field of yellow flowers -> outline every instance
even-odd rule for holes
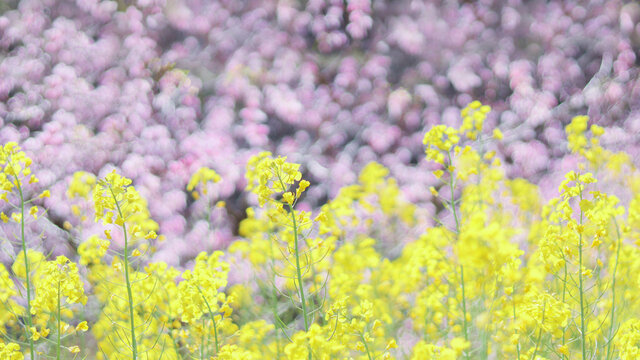
[[[599,144],[604,129],[577,115],[565,129],[570,151],[583,159],[557,186],[557,197],[543,203],[537,186],[523,179],[508,179],[495,153],[483,150],[485,142],[502,140],[501,130],[482,128],[490,107],[474,101],[461,111],[461,128],[438,125],[427,130],[424,139],[426,158],[440,184],[429,189],[441,210],[433,228],[419,228],[417,219],[425,212],[405,199],[386,167],[372,162],[362,170],[356,183],[345,187],[317,211],[306,211],[295,206],[313,184],[302,178],[301,166],[265,151],[251,158],[246,167],[247,191],[257,196],[259,207],[249,208],[239,227],[240,238],[223,251],[202,252],[183,270],[150,260],[158,242],[164,241],[143,197],[130,180],[114,171],[101,179],[88,172],[76,172],[65,195],[76,217],[93,217],[103,228],[103,234],[87,234],[65,222],[65,231],[79,239],[76,257],[54,256],[34,249],[25,228],[41,220],[47,211],[42,201],[52,194],[39,186],[38,174],[31,172],[32,161],[16,142],[5,143],[0,150],[0,197],[10,211],[0,213],[5,244],[19,250],[12,263],[0,267],[0,359],[16,360],[27,359],[289,359],[293,360],[364,359],[541,359],[640,359],[640,195],[623,201],[606,191],[614,183],[640,194],[640,175],[627,154],[608,151]],[[221,177],[212,169],[202,168],[193,174],[186,190],[211,212],[222,205],[209,190]],[[241,271],[245,281],[228,282],[233,271]],[[391,233],[399,242],[380,241]]]

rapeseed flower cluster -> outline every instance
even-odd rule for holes
[[[0,358],[8,360],[23,360],[24,358],[23,354],[20,351],[20,346],[15,343],[10,343],[6,344],[0,340]]]
[[[114,170],[104,178],[98,181],[93,192],[93,200],[95,208],[95,218],[97,223],[100,219],[104,225],[113,224],[125,228],[125,222],[130,225],[130,235],[132,240],[143,237],[147,239],[155,239],[158,226],[156,222],[151,219],[146,200],[143,199],[131,184],[131,180],[118,174]]]
[[[200,194],[207,195],[208,191],[207,184],[210,183],[215,183],[220,182],[221,178],[215,171],[211,169],[206,167],[202,167],[195,172],[190,179],[187,185],[187,190],[191,192],[195,199],[200,198]],[[195,189],[199,187],[199,191]]]
[[[640,196],[608,193],[608,183],[617,182],[640,194],[640,174],[627,155],[604,149],[599,140],[604,130],[580,115],[566,127],[568,149],[581,161],[558,185],[557,197],[544,201],[537,186],[524,179],[509,179],[490,145],[503,137],[501,130],[484,128],[491,108],[475,101],[461,111],[461,127],[435,126],[424,135],[426,159],[431,162],[434,184],[427,194],[441,211],[430,220],[434,225],[424,228],[426,211],[407,200],[387,168],[375,162],[363,167],[355,183],[345,187],[316,211],[299,210],[309,186],[300,165],[264,151],[247,162],[247,189],[257,201],[239,224],[239,239],[224,251],[203,251],[179,270],[151,257],[159,229],[144,198],[136,190],[132,181],[114,170],[103,178],[81,171],[72,177],[67,193],[71,214],[78,219],[93,216],[104,228],[96,233],[68,224],[63,227],[79,240],[76,258],[46,254],[20,230],[14,245],[19,249],[11,264],[0,264],[0,325],[4,340],[0,341],[0,359],[35,359],[247,359],[413,359],[636,359],[640,353],[640,282]],[[29,167],[32,163],[14,142],[2,147],[2,199],[9,204],[5,222],[17,229],[42,220],[43,206],[33,205],[50,193],[41,191]],[[213,169],[200,168],[184,187],[199,206],[215,199],[210,192],[221,179]],[[245,281],[231,275],[241,267]],[[621,179],[622,168],[630,174]],[[37,206],[29,217],[30,206]]]
[[[461,111],[462,123],[460,128],[460,132],[465,134],[466,137],[471,140],[476,140],[482,132],[483,125],[487,115],[491,111],[491,107],[487,105],[484,105],[478,101],[473,101]]]

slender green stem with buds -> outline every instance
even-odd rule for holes
[[[309,330],[310,324],[309,316],[302,278],[302,272],[300,264],[299,238],[298,233],[298,227],[293,205],[288,203],[288,206],[292,221],[292,229],[294,237],[294,251],[296,270],[296,274],[301,305],[303,316],[305,332]],[[283,189],[287,189],[279,173],[277,173],[278,179],[282,188]],[[311,360],[312,356],[310,348],[308,358]]]
[[[108,186],[120,217],[123,221],[122,225],[124,240],[124,259],[125,279],[128,297],[128,303],[130,319],[131,342],[132,356],[132,360],[137,360],[137,341],[135,332],[134,311],[134,304],[131,283],[129,273],[129,242],[125,219],[119,203],[111,187]]]
[[[455,222],[455,226],[456,236],[459,236],[460,230],[460,220],[459,220],[455,204],[454,183],[454,173],[448,167],[449,177],[450,199],[449,203]],[[462,264],[460,264],[460,276],[462,295],[463,319],[463,324],[464,338],[468,343],[468,330],[467,315],[466,298],[464,280],[464,268]],[[447,154],[448,159],[448,163],[451,167],[452,161],[451,154],[449,151]],[[465,350],[465,357],[469,360],[469,354]]]

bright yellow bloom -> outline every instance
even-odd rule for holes
[[[299,170],[300,164],[290,163],[286,161],[286,157],[280,157],[273,159],[270,153],[265,152],[253,157],[248,161],[246,176],[248,182],[247,189],[257,194],[260,206],[264,206],[267,201],[272,200],[271,196],[276,193],[286,193],[295,182],[300,181],[295,197],[290,193],[282,196],[285,203],[292,204],[310,184],[301,180],[302,175]]]
[[[20,346],[15,343],[10,343],[6,344],[0,341],[0,359],[7,360],[23,360],[24,358],[20,350]]]
[[[78,198],[82,198],[86,199],[90,196],[96,183],[96,176],[90,173],[82,171],[79,171],[74,173],[70,183],[67,190],[67,197],[71,199]]]
[[[223,253],[218,251],[210,255],[202,251],[196,258],[195,266],[193,270],[186,270],[183,274],[184,280],[178,284],[179,302],[179,311],[184,322],[193,322],[198,320],[205,314],[213,312],[212,316],[220,310],[220,303],[225,303],[225,294],[217,291],[227,285],[227,275],[229,270],[229,266],[226,262],[219,260]]]
[[[20,148],[16,142],[9,142],[0,148],[0,191],[3,195],[3,199],[6,199],[6,192],[13,192],[18,184],[16,182],[16,178],[23,186],[25,182],[32,183],[37,182],[37,178],[31,174],[31,170],[30,168],[32,161]],[[26,182],[25,178],[30,178]]]
[[[143,199],[131,184],[131,180],[118,174],[114,170],[103,179],[99,180],[96,185],[93,194],[96,221],[101,221],[105,224],[114,224],[122,226],[126,223],[129,227],[132,238],[128,239],[131,241],[142,236],[139,234],[149,234],[149,232],[158,230],[159,227],[157,223],[151,219],[146,200]]]
[[[31,313],[34,315],[42,311],[53,313],[57,311],[58,297],[60,297],[60,302],[64,297],[66,304],[73,304],[75,303],[86,304],[87,298],[84,293],[84,288],[78,272],[77,265],[64,256],[58,256],[55,261],[48,261],[43,264],[42,272],[45,276],[36,282],[36,298],[32,301],[31,308]]]
[[[431,160],[443,165],[445,161],[445,154],[453,150],[455,145],[460,141],[459,133],[456,129],[442,125],[436,125],[426,133],[423,139],[423,144],[425,145],[426,149],[427,160]]]
[[[87,321],[82,321],[75,327],[76,331],[88,331],[89,327],[88,326]]]
[[[187,186],[187,190],[193,194],[200,194],[206,195],[208,192],[208,183],[215,183],[220,182],[221,178],[215,171],[211,169],[206,167],[202,167],[195,172],[190,179]],[[200,191],[194,190],[199,187]]]
[[[17,294],[16,287],[13,281],[9,276],[9,274],[4,265],[0,264],[0,303],[6,303],[9,298]]]
[[[465,134],[470,140],[476,140],[482,131],[483,124],[487,114],[491,111],[491,107],[487,105],[483,105],[478,101],[473,101],[461,111],[461,116],[463,120],[462,126],[460,128],[460,132]]]
[[[33,219],[37,219],[38,218],[37,213],[38,215],[38,207],[36,206],[32,206],[29,210],[29,214],[35,218]]]

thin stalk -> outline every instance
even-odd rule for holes
[[[518,333],[517,326],[515,326],[516,320],[516,311],[515,296],[512,295],[512,304],[514,325],[516,336]],[[519,339],[516,345],[517,355],[517,360],[520,360],[520,350]]]
[[[429,305],[425,307],[424,328],[424,340],[427,341],[429,340],[428,327],[428,326],[430,322],[429,316],[430,312],[429,309]],[[425,270],[425,280],[427,287],[428,285],[428,267],[426,267]]]
[[[137,341],[135,331],[133,300],[131,285],[129,274],[129,253],[128,249],[129,245],[125,219],[119,204],[111,186],[108,186],[120,217],[123,221],[122,227],[124,238],[124,256],[125,278],[126,286],[127,290],[130,320],[131,339],[132,357],[133,360],[137,360]]]
[[[275,334],[276,340],[275,338],[276,344],[276,359],[280,359],[281,348],[280,347],[280,336],[279,331],[283,331],[279,321],[278,322],[277,305],[277,295],[276,290],[272,288],[272,310],[274,317],[275,324],[276,330]]]
[[[566,292],[567,280],[567,264],[565,259],[564,264],[564,278],[563,285],[562,298],[562,302],[565,303]],[[562,346],[566,346],[566,328],[563,328],[562,342]],[[562,353],[562,360],[566,360],[566,355]]]
[[[535,360],[540,342],[542,333],[542,326],[544,322],[545,318],[546,302],[543,305],[542,319],[541,320],[540,327],[537,338],[536,342],[536,346],[534,350],[534,352],[531,358],[531,360]]]
[[[460,230],[460,223],[456,209],[455,203],[454,184],[454,175],[452,171],[447,167],[449,174],[450,202],[450,206],[452,213],[454,217],[456,229],[456,235],[459,236]],[[463,321],[464,337],[466,342],[468,342],[468,329],[467,318],[466,299],[464,283],[464,268],[462,264],[460,264],[461,281],[462,293],[463,317]],[[448,162],[449,166],[452,166],[451,152],[447,152]],[[465,349],[465,357],[469,360],[469,354]]]
[[[30,272],[25,233],[25,203],[20,181],[17,175],[14,174],[16,186],[18,190],[20,199],[21,221],[21,241],[25,264],[25,278],[27,301],[27,308],[26,317],[28,329],[27,328],[26,334],[29,340],[30,358],[34,360],[36,359],[35,355],[33,338],[30,333],[32,327],[31,308],[31,293]]]
[[[298,232],[297,223],[294,210],[292,204],[287,203],[291,215],[294,238],[294,247],[296,267],[296,272],[300,297],[304,323],[305,327],[305,332],[308,332],[310,324],[309,324],[307,304],[305,299],[304,288],[302,280],[302,275],[300,263],[299,244]],[[276,173],[282,189],[286,189],[286,187],[279,172],[277,170]],[[308,360],[311,360],[312,358],[311,348],[309,344]]]
[[[456,226],[456,233],[459,233],[460,229],[460,224],[455,205],[454,189],[453,176],[454,175],[452,171],[448,170],[449,174],[449,180],[450,194],[451,198],[450,201],[450,205],[455,222]],[[451,156],[449,151],[449,153],[447,153],[449,166],[451,166],[452,162]]]
[[[297,224],[292,204],[288,204],[290,211],[292,220],[294,236],[294,246],[296,266],[297,276],[298,282],[304,321],[305,327],[305,332],[308,332],[309,328],[308,310],[306,304],[302,279],[300,262],[298,238]],[[308,359],[311,360],[312,359],[311,346],[309,345]]]
[[[207,223],[208,230],[211,232],[212,230],[212,226],[211,222],[212,214],[211,200],[207,199],[206,203]],[[218,354],[219,348],[217,330],[215,319],[214,315],[210,315],[211,320],[213,324],[215,341],[216,349],[216,355]],[[208,303],[202,292],[198,286],[198,289],[205,302],[208,308],[210,314],[212,314]],[[205,323],[203,320],[203,338],[204,336]],[[207,337],[207,350],[208,346],[209,337]]]
[[[202,321],[202,332],[201,341],[200,352],[200,356],[201,360],[204,360],[204,348],[205,330],[205,319],[203,316]]]
[[[616,228],[617,238],[617,242],[616,257],[613,271],[612,276],[612,304],[610,324],[609,334],[607,348],[607,354],[606,359],[610,359],[613,339],[614,319],[615,308],[616,296],[615,288],[616,284],[616,274],[617,270],[620,251],[621,243],[621,239],[619,227],[614,216],[613,220]]]
[[[172,334],[171,336],[172,342],[175,353],[179,355],[178,356],[180,356],[179,353],[180,355],[180,349],[176,340]],[[180,359],[182,357],[179,357],[179,358]],[[170,334],[172,333],[170,332],[169,332]]]
[[[579,268],[578,272],[579,280],[580,311],[581,327],[581,337],[582,359],[587,359],[586,354],[586,339],[585,324],[584,305],[583,282],[582,270],[583,256],[583,250],[582,252],[583,242],[582,229],[580,229],[579,234]],[[580,217],[580,227],[583,223],[583,212],[581,208]],[[582,201],[582,192],[580,192],[580,201]]]
[[[297,278],[298,282],[304,321],[305,327],[305,331],[309,331],[309,327],[308,310],[306,304],[301,271],[299,251],[299,243],[297,227],[297,223],[292,205],[289,203],[289,207],[291,215],[293,228],[294,238],[294,246],[296,266]]]
[[[60,360],[61,335],[61,298],[60,281],[58,281],[57,288],[57,319],[56,317],[57,323],[57,337],[56,358],[58,360]]]
[[[280,337],[279,330],[284,331],[281,326],[279,319],[277,308],[277,290],[275,286],[276,277],[275,266],[274,254],[273,249],[273,244],[274,243],[270,242],[270,253],[271,267],[273,271],[273,276],[272,281],[273,285],[271,288],[271,294],[270,301],[275,323],[276,330],[275,334],[276,338],[276,349],[277,353],[276,359],[280,359],[281,350],[280,345]]]
[[[363,334],[360,334],[361,339],[363,343],[369,360],[373,360],[373,359],[370,353],[369,348]]]
[[[464,335],[465,341],[469,342],[468,341],[468,329],[466,316],[467,312],[466,303],[465,291],[464,280],[464,269],[462,265],[460,265],[461,278],[462,290],[462,298],[463,312],[464,320],[463,318],[464,330]],[[465,350],[465,355],[468,359],[469,358],[469,354]]]
[[[209,347],[210,337],[208,336],[206,336],[205,341],[205,345],[206,353],[209,353]],[[217,335],[217,331],[215,334]],[[204,331],[204,326],[203,329]]]
[[[195,286],[201,295],[207,307],[211,321],[212,321],[214,330],[215,345],[216,349],[216,354],[218,353],[219,349],[219,344],[217,328],[214,314],[211,308],[209,303],[203,293],[199,286]]]
[[[492,291],[493,293],[492,299],[489,308],[489,315],[487,323],[484,328],[482,350],[483,358],[488,360],[489,356],[489,335],[490,333],[489,328],[492,324],[492,316],[495,302],[498,291],[497,292],[498,286],[498,280],[496,277],[495,282],[495,286],[494,284],[496,290]]]
[[[296,267],[297,279],[299,286],[299,290],[304,321],[305,331],[308,331],[309,325],[308,312],[304,293],[299,255],[299,241],[298,234],[297,223],[294,210],[292,204],[287,203],[291,215],[293,231],[294,239],[294,247]],[[277,173],[278,178],[281,185],[283,189],[287,189],[279,173]]]

